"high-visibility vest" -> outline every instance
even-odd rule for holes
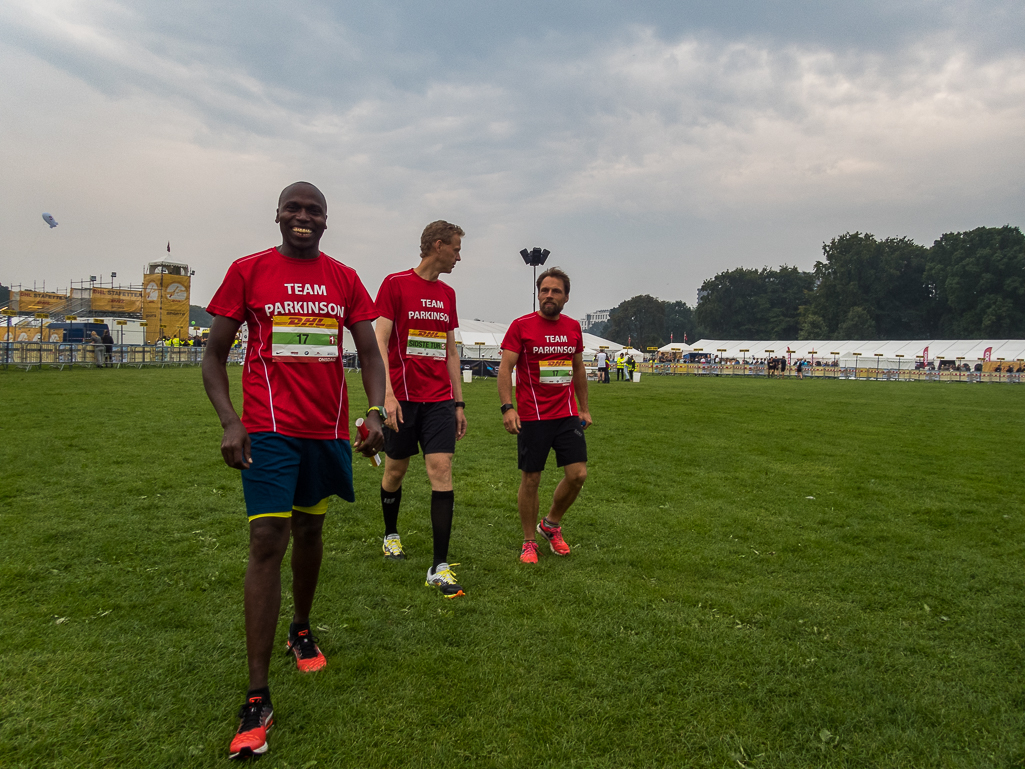
[[[621,356],[617,359],[616,363],[616,367],[620,369],[623,369],[625,365],[625,358]]]

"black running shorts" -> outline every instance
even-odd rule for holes
[[[544,470],[549,451],[554,448],[558,467],[587,461],[587,451],[581,417],[573,416],[554,420],[522,421],[518,438],[518,467],[523,472],[540,472]]]
[[[456,441],[456,424],[454,400],[425,403],[400,401],[403,419],[398,425],[398,433],[387,428],[384,431],[386,455],[393,460],[404,459],[417,454],[421,448],[425,455],[433,453],[454,454]]]

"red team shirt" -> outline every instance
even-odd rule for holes
[[[342,359],[342,327],[350,328],[360,321],[376,319],[377,315],[373,302],[354,270],[321,252],[316,259],[290,259],[274,248],[234,261],[206,311],[248,323],[249,336],[243,374],[243,426],[250,432],[273,432],[292,437],[319,439],[349,439],[348,403]]]
[[[377,314],[394,322],[388,345],[388,362],[391,384],[397,400],[427,403],[449,400],[454,397],[451,381],[447,367],[447,333],[458,327],[454,289],[441,281],[427,281],[411,270],[387,276],[380,287],[376,301]]]
[[[501,344],[502,349],[519,354],[516,370],[516,388],[517,411],[521,421],[538,421],[577,416],[578,412],[572,378],[573,374],[572,361],[574,355],[583,352],[582,330],[577,321],[561,314],[557,320],[548,320],[535,312],[518,318],[512,322]]]

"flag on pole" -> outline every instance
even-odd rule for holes
[[[168,240],[167,247],[167,252],[169,253],[171,252],[170,245],[169,241]]]
[[[688,341],[686,332],[685,331],[684,338],[684,343],[686,344]]]
[[[929,360],[929,346],[925,346],[923,353],[923,366],[928,366]]]
[[[992,347],[987,347],[984,352],[984,361],[990,362],[991,360]]]

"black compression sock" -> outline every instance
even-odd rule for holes
[[[433,566],[437,567],[440,563],[447,562],[448,550],[452,527],[454,506],[454,491],[432,491],[431,502],[431,519],[433,535],[433,555],[434,559]]]
[[[397,528],[397,522],[401,500],[402,491],[401,486],[395,492],[388,492],[382,486],[381,491],[381,498],[385,529],[385,536],[398,533]]]

